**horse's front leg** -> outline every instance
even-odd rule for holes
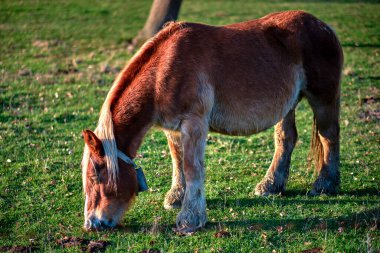
[[[208,125],[206,120],[198,117],[195,117],[184,121],[181,128],[182,136],[184,172],[186,184],[186,188],[181,210],[177,217],[176,223],[177,225],[177,232],[184,233],[189,233],[194,232],[205,225],[207,220],[206,209],[206,204],[204,186],[205,177],[204,160],[204,154],[208,129]]]
[[[182,202],[185,192],[186,187],[184,175],[183,170],[183,154],[182,150],[183,148],[181,140],[181,132],[165,131],[165,134],[167,138],[172,160],[173,168],[172,182],[171,189],[167,193],[165,197],[164,204],[164,209],[181,208]]]

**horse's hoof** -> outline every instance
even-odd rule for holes
[[[167,193],[164,200],[164,208],[167,210],[181,208],[182,205],[182,201],[184,197],[184,189],[180,188],[173,188],[175,189],[170,189]]]
[[[188,235],[192,234],[203,227],[204,227],[207,220],[207,215],[205,211],[197,213],[199,212],[194,212],[190,210],[186,210],[188,211],[181,211],[178,215],[176,221],[176,227],[175,232],[178,234]]]
[[[271,181],[263,179],[260,183],[256,185],[255,191],[255,195],[260,196],[264,196],[275,195],[283,193],[283,189],[282,191],[281,187],[275,187]]]
[[[337,191],[339,184],[331,180],[324,178],[320,177],[314,182],[313,187],[309,194],[311,196],[318,196],[322,194],[333,195],[337,194]]]
[[[194,227],[190,228],[191,227],[179,227],[181,228],[176,227],[178,228],[173,228],[173,233],[174,231],[177,235],[182,236],[186,236],[184,235],[191,236],[195,234],[195,233],[198,229]]]
[[[328,192],[324,189],[312,189],[308,194],[308,196],[312,197],[316,197],[324,194],[329,195],[334,195],[337,193],[335,192]]]
[[[257,196],[263,196],[263,197],[271,195],[272,193],[263,189],[260,187],[256,187],[254,194]]]
[[[174,200],[165,198],[164,204],[164,208],[167,210],[176,209],[180,209],[182,205],[182,201],[178,200]]]

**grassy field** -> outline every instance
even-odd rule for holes
[[[152,1],[117,0],[113,1],[67,0],[63,1],[34,1],[0,0],[0,242],[1,250],[8,246],[32,246],[39,251],[77,252],[81,247],[64,248],[55,241],[68,235],[92,240],[104,240],[111,242],[106,251],[137,252],[154,248],[163,252],[299,252],[305,250],[312,252],[380,252],[380,246],[380,55],[380,3],[376,1],[217,1],[184,1],[179,19],[219,25],[257,18],[274,11],[301,9],[312,13],[332,26],[341,40],[346,55],[342,86],[341,145],[341,192],[336,196],[309,197],[307,194],[315,177],[307,162],[311,131],[312,114],[305,100],[299,104],[297,112],[299,139],[293,156],[287,194],[283,196],[257,197],[253,195],[254,187],[264,175],[270,163],[273,152],[272,129],[251,137],[230,137],[214,134],[210,134],[206,155],[207,177],[206,188],[209,221],[206,228],[192,236],[181,237],[171,232],[178,210],[164,211],[163,198],[171,183],[171,162],[164,134],[156,130],[149,131],[139,152],[141,158],[136,162],[144,168],[151,190],[139,195],[135,205],[125,216],[122,228],[112,231],[87,233],[82,231],[84,201],[82,192],[80,163],[83,149],[82,128],[95,129],[100,107],[117,72],[132,55],[127,52],[128,43],[143,25]],[[229,232],[227,237],[214,236],[220,230]]]

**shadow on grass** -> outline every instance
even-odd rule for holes
[[[364,196],[372,195],[376,196],[380,196],[380,188],[369,188],[367,189],[358,189],[354,190],[340,191],[340,195],[344,195],[359,196],[357,197]]]
[[[247,232],[257,232],[261,233],[268,230],[280,233],[287,231],[296,232],[303,232],[311,230],[315,232],[328,230],[340,233],[351,230],[368,229],[374,231],[380,229],[380,207],[376,207],[365,211],[329,218],[313,217],[302,219],[253,219],[229,221],[219,221],[207,222],[206,226],[198,233],[207,232],[217,232],[221,230],[236,228],[242,228],[247,230]],[[138,223],[140,224],[122,226],[112,229],[113,232],[130,233],[170,234],[174,233],[173,230],[176,224],[156,224]],[[108,231],[102,231],[106,233]]]
[[[374,205],[374,207],[365,211],[334,217],[327,218],[315,215],[312,217],[295,219],[291,218],[277,219],[270,218],[266,219],[255,219],[253,216],[252,219],[228,221],[219,221],[207,222],[206,226],[203,231],[209,232],[222,230],[228,228],[242,228],[252,232],[258,232],[270,230],[280,233],[284,231],[303,232],[311,230],[316,232],[330,230],[339,233],[348,230],[365,229],[376,230],[380,229],[380,207],[379,202],[374,200],[352,199],[335,199],[331,197],[325,199],[321,199],[317,197],[309,197],[305,199],[294,199],[277,196],[266,198],[262,197],[229,199],[207,199],[207,206],[210,210],[215,209],[223,210],[232,207],[251,207],[276,204],[282,206],[299,204],[325,206],[337,204],[356,203],[361,203],[364,201],[368,204]],[[154,223],[136,223],[116,227],[110,231],[120,233],[169,234],[173,234],[174,223],[170,224]],[[337,196],[342,196],[346,195],[353,196],[379,195],[379,190],[375,188],[369,188],[360,190],[343,191]],[[286,196],[304,196],[308,193],[304,191],[291,190]],[[105,233],[110,230],[106,230]]]
[[[367,80],[371,81],[380,80],[380,76],[367,76],[363,77],[359,76],[359,78],[358,76],[359,80]]]
[[[319,231],[330,230],[341,231],[353,229],[361,229],[380,230],[380,206],[369,210],[348,215],[344,215],[337,217],[326,218],[316,217],[312,217],[304,219],[253,219],[222,222],[208,222],[205,230],[211,230],[222,227],[244,227],[251,231],[270,230],[277,230],[279,233],[286,230],[291,231],[301,232],[309,230]]]
[[[363,43],[346,42],[343,42],[342,45],[342,47],[346,47],[361,48],[380,48],[380,44]]]
[[[347,195],[360,197],[365,196],[371,195],[380,196],[380,188],[376,188],[373,187],[369,188],[362,189],[348,190],[340,190],[338,194],[335,196],[340,196]],[[285,192],[284,196],[288,197],[305,196],[309,193],[309,192],[305,190],[290,189]]]
[[[357,203],[361,203],[364,201],[369,204],[378,204],[379,202],[375,200],[351,199],[337,199],[333,197],[329,197],[325,199],[321,199],[317,197],[309,197],[301,199],[299,198],[291,198],[294,197],[302,197],[307,195],[307,191],[301,191],[293,190],[287,192],[285,196],[290,198],[280,197],[282,196],[266,197],[240,198],[236,199],[207,199],[207,205],[209,209],[215,209],[235,207],[251,207],[267,205],[273,205],[273,204],[285,206],[286,205],[304,204],[307,205],[331,205],[338,204]],[[347,191],[341,191],[338,196],[354,196],[358,197],[363,196],[379,196],[380,194],[379,190],[375,188],[370,188],[366,189]]]

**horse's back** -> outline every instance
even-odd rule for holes
[[[249,134],[261,131],[275,124],[289,112],[296,104],[301,94],[307,91],[310,78],[320,78],[315,71],[320,68],[319,63],[327,65],[322,67],[341,68],[340,51],[340,45],[332,31],[323,23],[311,15],[300,11],[291,11],[271,14],[260,19],[219,27],[190,23],[181,23],[182,29],[178,30],[165,47],[171,67],[167,72],[166,76],[176,77],[168,90],[183,91],[175,95],[182,105],[176,108],[194,108],[194,97],[204,96],[199,90],[206,91],[208,97],[200,98],[208,101],[212,100],[212,105],[209,109],[209,123],[212,130],[230,134]],[[335,87],[325,87],[313,79],[311,90],[316,93],[321,92],[329,93]]]

